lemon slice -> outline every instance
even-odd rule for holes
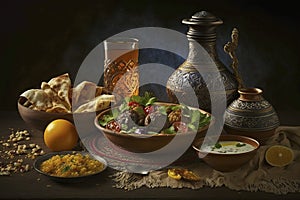
[[[272,166],[279,167],[283,167],[289,164],[293,161],[294,157],[294,154],[292,149],[288,147],[280,145],[275,145],[268,148],[265,154],[265,159],[269,165],[270,164]]]
[[[174,179],[178,180],[182,179],[190,181],[199,181],[200,179],[200,177],[192,172],[193,171],[190,171],[186,169],[168,169],[168,176]]]
[[[176,180],[180,180],[181,179],[181,175],[178,173],[176,169],[168,169],[168,176]]]
[[[185,170],[181,176],[183,177],[183,179],[191,181],[200,181],[200,177],[192,172],[193,171]]]

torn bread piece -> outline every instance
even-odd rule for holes
[[[99,86],[92,82],[86,81],[79,83],[76,87],[72,88],[71,82],[68,72],[59,76],[53,78],[46,82],[41,82],[41,89],[31,89],[23,93],[20,97],[20,103],[24,106],[29,108],[33,110],[43,111],[51,113],[72,113],[72,111],[81,112],[92,112],[102,110],[110,106],[110,103],[115,100],[113,95],[108,95],[107,90],[103,87]]]
[[[68,103],[62,100],[54,90],[48,83],[44,82],[42,82],[41,87],[42,90],[48,95],[52,102],[52,105],[53,107],[46,110],[46,112],[64,113],[69,113],[72,111],[68,109]]]
[[[57,93],[58,97],[66,103],[66,106],[67,110],[71,110],[71,104],[69,94],[70,96],[71,86],[71,80],[68,73],[66,73],[59,76],[52,78],[48,83],[53,90]]]
[[[74,112],[75,113],[92,112],[100,111],[105,109],[109,107],[111,103],[115,101],[114,95],[103,94],[103,95],[98,96],[96,97],[92,100],[78,107]]]
[[[103,87],[97,86],[95,83],[87,81],[84,81],[82,82],[72,89],[72,105],[73,109],[75,109],[84,104],[92,100],[96,97],[101,95],[103,90]]]
[[[30,109],[37,110],[45,111],[53,106],[51,99],[46,92],[40,89],[29,89],[20,95],[20,97],[26,98],[27,101],[23,103],[23,105],[30,108]]]

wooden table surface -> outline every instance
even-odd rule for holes
[[[210,188],[206,187],[198,190],[186,189],[156,188],[151,189],[144,187],[131,191],[126,191],[122,189],[113,188],[113,182],[110,177],[115,171],[109,168],[100,174],[92,177],[83,182],[75,183],[61,183],[55,182],[42,175],[39,174],[33,169],[26,173],[20,174],[13,174],[10,176],[0,176],[0,199],[102,199],[131,198],[141,198],[162,199],[166,198],[189,199],[300,199],[300,193],[291,193],[287,195],[276,195],[268,193],[260,192],[233,191],[224,187],[216,188]],[[41,132],[33,130],[25,124],[17,112],[13,111],[0,111],[0,136],[6,138],[10,133],[9,128],[20,129],[20,130],[27,129],[32,133],[31,142],[41,145],[47,152],[47,150],[43,143]],[[282,124],[291,125],[300,125],[299,117],[291,117],[291,115],[287,115],[286,120],[281,120]],[[295,116],[299,116],[296,112]]]

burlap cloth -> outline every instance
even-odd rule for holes
[[[200,176],[201,180],[197,182],[192,182],[181,180],[175,180],[167,176],[167,169],[160,170],[151,172],[147,175],[136,174],[125,172],[118,172],[113,175],[114,187],[129,190],[136,189],[145,186],[151,188],[159,187],[182,188],[198,189],[204,187],[217,187],[224,186],[233,190],[256,191],[262,191],[277,194],[286,194],[292,192],[300,192],[300,127],[293,127],[281,126],[276,130],[276,134],[266,142],[266,144],[260,147],[255,157],[247,164],[233,172],[223,173],[212,169],[199,159],[195,159],[191,162],[182,163],[177,166],[189,169]],[[284,167],[273,167],[267,164],[264,157],[267,148],[275,144],[279,144],[287,146],[293,149],[295,157],[293,162],[289,165]]]

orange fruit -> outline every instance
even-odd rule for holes
[[[294,154],[292,149],[288,147],[280,145],[272,145],[274,146],[269,147],[266,152],[265,155],[265,159],[269,165],[270,164],[272,166],[279,167],[283,167],[289,164],[293,161],[294,157]]]
[[[46,128],[44,132],[44,141],[46,146],[53,151],[62,151],[71,150],[77,145],[78,139],[78,134],[74,125],[70,122],[66,120],[62,119],[58,119],[49,123]]]

